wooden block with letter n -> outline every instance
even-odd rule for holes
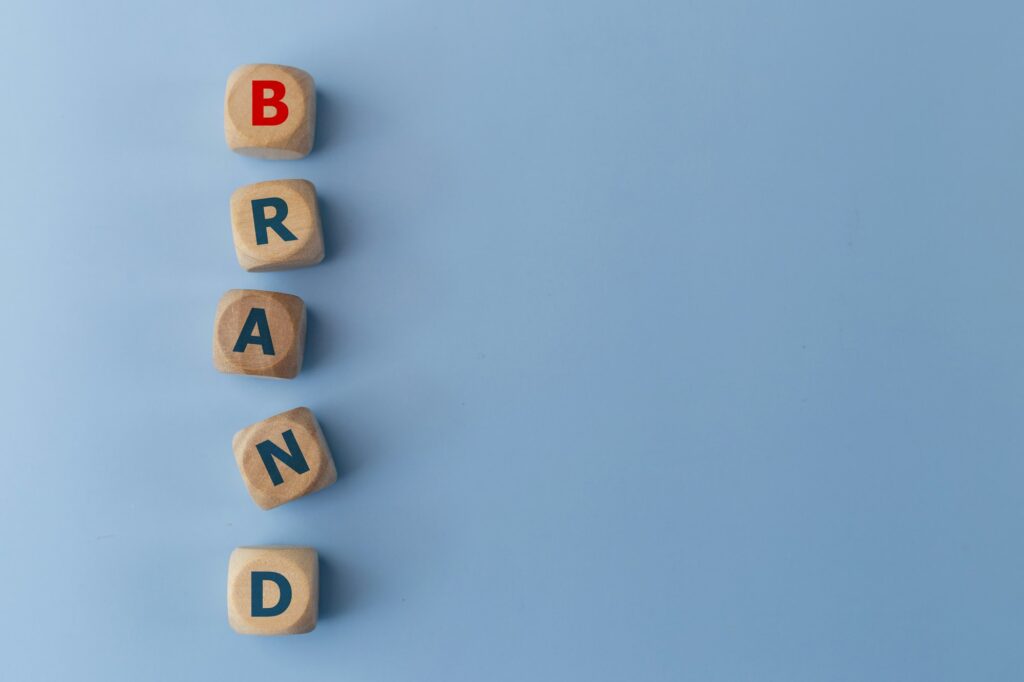
[[[232,195],[230,200],[232,229],[237,259],[246,271],[268,271],[295,268],[317,264],[324,259],[324,246],[315,188],[311,182],[299,179],[260,182],[239,188]]]
[[[297,407],[244,428],[234,436],[232,447],[241,475],[252,498],[262,509],[270,509],[325,488],[337,480],[336,469],[324,436],[312,411],[305,407]]]
[[[319,584],[318,554],[314,549],[306,547],[278,546],[239,547],[232,552],[228,566],[227,598],[228,620],[232,628],[241,634],[274,635],[300,634],[312,631],[316,626],[318,614]]]
[[[307,156],[313,147],[315,131],[316,105],[314,80],[309,74],[297,68],[271,64],[250,64],[239,67],[229,75],[226,89],[224,122],[226,141],[231,149],[243,155],[269,159],[297,159]]]
[[[213,340],[213,364],[221,372],[291,379],[298,374],[302,366],[306,327],[306,308],[301,298],[288,294],[267,291],[234,289],[224,294],[219,303],[216,313]]]

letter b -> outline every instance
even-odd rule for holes
[[[283,100],[286,91],[284,83],[274,80],[252,80],[252,125],[257,126],[274,126],[282,124],[287,120],[289,113],[289,108]],[[266,115],[266,108],[274,108],[274,114],[270,116]]]

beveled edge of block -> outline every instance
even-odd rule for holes
[[[317,97],[315,80],[310,73],[298,67],[271,63],[249,63],[238,66],[229,73],[226,83],[224,101],[224,119],[225,139],[228,147],[234,152],[247,157],[271,160],[296,160],[307,157],[314,149],[316,136]],[[284,146],[254,145],[245,144],[248,140],[242,131],[231,118],[228,112],[230,97],[233,86],[249,72],[266,67],[277,68],[288,72],[291,77],[295,79],[306,92],[306,121],[309,131],[308,138],[302,135],[298,138],[301,142],[294,151]]]
[[[322,219],[319,202],[319,197],[315,183],[305,178],[282,178],[251,183],[236,187],[229,199],[229,210],[233,244],[237,262],[246,272],[270,272],[290,270],[317,265],[325,259],[326,253]],[[310,205],[315,225],[313,236],[298,253],[301,257],[291,263],[281,264],[251,257],[239,246],[239,230],[235,220],[235,205],[240,201],[243,194],[261,187],[280,183],[294,185],[294,191],[304,197]]]
[[[337,469],[331,451],[315,413],[307,406],[299,406],[270,416],[250,424],[236,432],[232,439],[232,451],[241,478],[253,502],[263,510],[271,510],[325,489],[337,481]],[[244,474],[244,458],[250,444],[246,440],[249,434],[268,421],[282,417],[298,422],[307,422],[306,427],[311,431],[323,455],[323,461],[317,475],[307,487],[298,495],[289,499],[271,503],[250,485]]]
[[[265,636],[284,636],[310,633],[316,628],[319,618],[319,554],[315,548],[309,546],[276,544],[274,545],[248,545],[236,547],[229,556],[227,579],[226,604],[229,625],[238,634]],[[268,551],[282,551],[296,556],[288,558],[300,570],[304,568],[303,563],[307,565],[310,578],[310,600],[306,611],[296,619],[296,624],[279,632],[261,632],[246,628],[251,618],[237,612],[232,608],[231,595],[236,575],[240,570],[247,557]],[[308,628],[300,623],[308,618]]]
[[[280,380],[294,379],[301,372],[304,356],[307,320],[307,312],[304,300],[297,295],[267,290],[251,289],[230,289],[220,297],[215,313],[214,332],[212,338],[212,357],[214,368],[222,373]],[[246,371],[236,371],[225,363],[226,358],[218,343],[217,334],[219,321],[223,311],[232,302],[232,298],[240,297],[247,294],[270,294],[284,298],[282,304],[292,319],[296,327],[296,348],[294,356],[295,366],[279,376],[262,372]],[[276,367],[288,362],[289,356],[283,356],[281,362],[269,366]]]

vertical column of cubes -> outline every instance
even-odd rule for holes
[[[228,147],[241,154],[266,159],[301,159],[312,150],[315,132],[315,87],[311,75],[297,68],[270,64],[240,66],[229,76],[225,98],[225,134]],[[318,609],[318,558],[315,550],[306,546],[237,547],[229,559],[227,599],[229,624],[239,633],[264,635],[305,633],[315,628]],[[242,268],[251,272],[279,270],[316,265],[325,255],[315,186],[305,179],[283,179],[239,187],[230,198],[231,227],[237,259]],[[223,295],[216,311],[213,340],[213,364],[221,372],[291,380],[301,371],[306,331],[306,308],[302,299],[289,293],[234,288]],[[235,435],[232,446],[242,479],[256,505],[268,510],[331,485],[337,478],[334,462],[315,416],[308,408],[298,407],[245,427]]]

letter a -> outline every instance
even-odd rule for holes
[[[308,472],[309,467],[291,429],[282,434],[288,449],[287,453],[270,440],[263,441],[255,445],[271,480],[275,486],[283,484],[283,478],[274,459],[278,459],[294,471],[300,474]]]
[[[285,93],[285,86],[282,82],[274,80],[252,80],[252,125],[257,126],[273,126],[281,124],[288,118],[289,112],[288,106],[283,100]],[[276,112],[271,116],[266,116],[266,107],[272,107]],[[266,95],[269,89],[270,95]]]
[[[269,571],[252,571],[251,576],[251,617],[269,617],[278,615],[284,612],[290,604],[292,597],[292,590],[289,581],[280,573]],[[268,580],[277,584],[280,594],[276,605],[268,607],[263,605],[263,583]]]
[[[284,241],[293,241],[298,239],[283,223],[288,214],[288,205],[283,199],[275,197],[256,199],[251,201],[257,245],[264,245],[268,243],[268,228],[272,229]],[[267,217],[266,210],[269,206],[275,208],[275,214],[271,217]]]
[[[261,308],[252,308],[247,317],[240,334],[233,348],[233,352],[244,353],[248,345],[254,344],[260,346],[265,355],[275,356],[275,353],[265,310]]]

